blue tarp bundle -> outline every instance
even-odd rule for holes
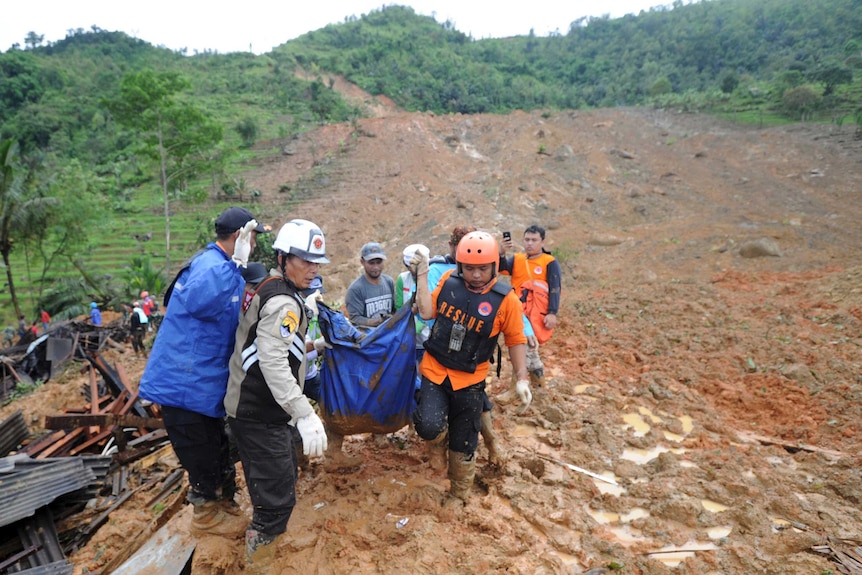
[[[404,306],[393,316],[379,326],[363,333],[351,325],[344,314],[319,304],[321,333],[333,347],[325,351],[321,374],[320,405],[328,428],[341,435],[364,433],[391,433],[409,424],[416,405],[414,395],[417,372],[415,358],[415,330],[410,306]]]

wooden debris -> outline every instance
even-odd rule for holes
[[[765,445],[774,445],[779,446],[791,453],[795,453],[799,451],[804,451],[818,453],[822,454],[831,459],[835,460],[847,457],[845,453],[838,451],[807,444],[795,443],[789,443],[782,440],[747,432],[736,432],[737,437],[741,442],[751,443],[753,442]]]
[[[851,575],[862,575],[862,543],[858,540],[844,539],[828,536],[826,544],[814,546],[810,549],[818,553],[826,555],[834,562],[838,564],[840,572]]]

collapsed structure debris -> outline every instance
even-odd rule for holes
[[[73,321],[62,324],[28,344],[2,350],[0,399],[5,399],[21,384],[31,385],[47,381],[69,360],[86,361],[83,371],[89,370],[89,382],[81,392],[85,401],[79,407],[69,407],[63,413],[45,416],[44,433],[36,437],[28,430],[21,410],[17,411],[0,423],[0,572],[35,573],[71,573],[73,569],[66,556],[85,544],[91,535],[107,520],[109,513],[135,494],[145,490],[154,490],[152,506],[166,498],[172,501],[171,508],[182,504],[181,484],[182,470],[175,465],[158,465],[164,450],[170,450],[163,424],[155,407],[142,405],[128,381],[121,364],[111,365],[100,354],[104,347],[126,339],[127,331],[121,326],[98,328],[82,322]]]

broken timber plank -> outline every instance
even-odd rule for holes
[[[80,427],[97,426],[103,427],[108,426],[139,427],[150,429],[164,428],[163,419],[153,418],[144,418],[136,415],[107,413],[99,413],[95,414],[73,414],[45,415],[45,429],[67,429]]]
[[[760,443],[766,445],[777,445],[792,453],[799,451],[805,451],[819,453],[834,459],[839,459],[847,456],[845,453],[838,451],[806,444],[796,443],[791,443],[778,439],[747,432],[736,432],[736,436],[743,441]]]

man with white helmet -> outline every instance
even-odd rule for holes
[[[248,562],[265,571],[274,556],[276,546],[271,544],[285,531],[296,501],[297,456],[295,442],[300,438],[305,456],[322,456],[328,445],[323,425],[303,391],[307,361],[305,339],[310,313],[300,293],[308,288],[319,272],[320,264],[330,263],[325,254],[325,238],[318,226],[306,220],[294,219],[281,228],[273,244],[277,259],[277,267],[272,269],[243,308],[236,334],[236,345],[230,361],[230,377],[224,403],[230,427],[236,441],[254,511],[251,524],[246,532],[246,550]]]
[[[405,305],[411,304],[412,298],[416,290],[416,280],[409,268],[410,262],[414,254],[418,251],[422,252],[428,259],[430,256],[430,250],[424,244],[412,244],[403,249],[402,255],[403,262],[407,270],[399,274],[396,280],[395,289],[395,309],[398,310]],[[426,326],[425,322],[417,315],[415,323],[416,335],[417,357],[417,361],[421,359],[424,348],[423,344],[430,330]]]
[[[524,403],[528,405],[531,398],[526,363],[526,341],[520,303],[512,288],[497,282],[497,268],[499,249],[493,237],[485,232],[475,231],[467,234],[458,242],[456,253],[457,269],[445,274],[431,294],[426,280],[429,270],[428,257],[418,251],[412,258],[409,268],[417,277],[416,299],[421,317],[425,319],[435,319],[420,367],[422,379],[418,405],[412,416],[418,436],[429,441],[439,440],[448,430],[448,474],[450,481],[450,496],[446,506],[466,501],[475,475],[475,456],[485,399],[485,380],[499,335],[503,334]]]

